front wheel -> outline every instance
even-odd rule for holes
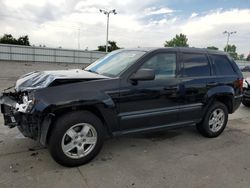
[[[203,136],[211,138],[219,136],[222,133],[226,126],[228,119],[228,110],[226,106],[222,103],[218,102],[215,102],[214,104],[209,107],[204,117],[203,121],[196,126],[198,130]]]
[[[103,144],[104,136],[104,128],[102,122],[93,114],[89,112],[85,111],[78,111],[76,112],[72,112],[65,115],[60,118],[55,122],[51,135],[49,139],[49,143],[48,147],[50,152],[52,156],[59,164],[70,167],[77,166],[84,164],[88,162],[94,158],[99,152]]]

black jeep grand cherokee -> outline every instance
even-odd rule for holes
[[[28,73],[17,81],[14,92],[4,92],[1,98],[1,110],[4,116],[5,124],[10,127],[17,127],[25,136],[38,140],[42,144],[47,146],[53,158],[59,163],[66,166],[76,166],[86,163],[95,157],[100,150],[106,136],[117,136],[132,133],[161,130],[195,124],[199,132],[206,137],[216,137],[222,133],[227,123],[228,113],[232,113],[239,107],[242,97],[243,77],[241,72],[233,60],[223,52],[192,48],[161,48],[155,49],[139,48],[114,51],[82,70],[48,71]]]

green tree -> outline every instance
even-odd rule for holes
[[[182,34],[177,35],[172,39],[168,41],[165,41],[164,46],[165,47],[189,47],[189,44],[187,43],[188,39],[187,39],[186,35],[185,35],[181,33]]]
[[[219,50],[220,49],[214,46],[208,46],[207,49],[215,50]]]
[[[108,52],[111,52],[115,50],[120,49],[120,47],[118,47],[116,42],[114,41],[108,41]],[[102,51],[105,52],[106,50],[106,45],[100,45],[102,46],[98,46],[98,51]]]
[[[22,45],[30,46],[29,38],[28,35],[22,36],[17,39],[15,38],[10,34],[5,34],[1,37],[0,38],[0,43],[7,44]]]
[[[238,57],[239,60],[244,60],[244,54],[240,54]]]
[[[3,37],[0,38],[0,43],[7,44],[17,44],[17,40],[10,34],[4,34]]]
[[[248,61],[250,61],[250,52],[246,59]]]
[[[18,45],[23,45],[30,46],[30,44],[28,35],[24,35],[26,36],[22,36],[17,39]]]
[[[236,49],[237,49],[235,45],[227,45],[229,46],[225,46],[224,51],[226,52],[227,51],[233,59],[237,59],[238,57],[238,53],[237,55]]]

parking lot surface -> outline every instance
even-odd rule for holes
[[[61,187],[98,187],[102,188],[123,187],[140,187],[145,188],[150,187],[154,188],[169,187],[200,187],[204,188],[211,187],[250,187],[250,109],[242,106],[236,112],[230,116],[228,125],[222,135],[217,138],[211,139],[202,137],[194,127],[173,130],[147,134],[129,136],[112,139],[106,141],[101,152],[94,160],[87,164],[77,168],[66,168],[59,165],[51,158],[46,148],[41,147],[38,143],[21,135],[16,128],[10,129],[4,126],[3,119],[0,115],[0,187],[16,187],[20,188],[37,187]],[[80,68],[83,65],[71,64],[52,64],[42,63],[38,64],[26,63],[14,63],[0,62],[0,91],[14,84],[16,79],[21,75],[28,72],[39,70]]]

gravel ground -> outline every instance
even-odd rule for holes
[[[150,187],[154,188],[169,187],[190,187],[201,188],[214,187],[250,187],[250,125],[249,121],[250,109],[242,106],[231,116],[228,125],[224,132],[220,137],[212,139],[205,138],[199,135],[193,127],[156,133],[129,136],[107,140],[101,153],[91,162],[86,165],[76,168],[66,168],[59,165],[52,160],[47,150],[34,141],[23,137],[16,128],[12,129],[3,126],[3,119],[0,115],[0,187],[16,187],[20,188],[37,187],[61,187],[103,187],[107,188],[118,187],[141,187],[145,188]],[[12,63],[0,62],[0,88],[1,90],[15,83],[18,76],[25,73],[38,70],[78,68],[82,65],[63,64],[50,64],[42,63],[38,64],[26,63]]]

